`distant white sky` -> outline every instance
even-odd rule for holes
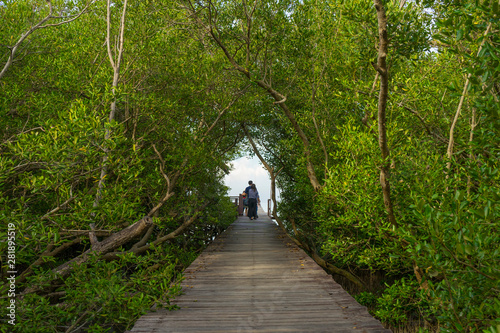
[[[229,175],[226,176],[224,180],[226,186],[230,187],[229,194],[231,196],[236,196],[242,193],[248,185],[248,181],[251,180],[255,183],[260,196],[262,208],[267,212],[267,203],[270,198],[271,189],[270,188],[271,184],[269,175],[257,157],[249,158],[251,157],[242,157],[231,162],[233,168]]]

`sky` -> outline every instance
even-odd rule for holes
[[[271,191],[270,189],[271,183],[270,178],[268,173],[257,157],[249,158],[251,157],[242,157],[231,162],[233,167],[231,172],[224,178],[225,185],[230,188],[229,193],[230,196],[236,196],[242,193],[248,185],[248,181],[252,180],[255,184],[259,193],[262,208],[267,212],[267,203],[270,198]]]

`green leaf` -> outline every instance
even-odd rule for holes
[[[468,241],[470,242],[474,241],[473,240],[469,238],[470,237],[464,235],[463,238]]]
[[[497,15],[500,14],[499,5],[498,1],[494,0],[492,2],[492,13]]]

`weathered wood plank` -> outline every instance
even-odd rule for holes
[[[260,212],[260,220],[252,221],[245,217],[241,217],[222,235],[203,252],[185,271],[185,279],[182,284],[183,294],[171,303],[179,306],[180,310],[171,311],[161,310],[147,314],[140,318],[130,332],[256,332],[354,332],[385,333],[389,332],[346,292],[306,254],[292,243],[264,213]]]

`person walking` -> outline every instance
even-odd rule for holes
[[[243,214],[244,216],[248,216],[248,201],[247,194],[248,193],[244,192],[242,194],[243,201],[243,205],[244,209],[243,210]]]
[[[250,180],[248,181],[248,185],[243,192],[246,196],[246,209],[247,207],[245,215],[248,216],[248,205],[249,191],[253,182],[254,181]]]
[[[257,207],[259,203],[260,205],[260,199],[258,191],[255,184],[251,183],[249,191],[248,189],[248,217],[252,220],[253,220],[258,218],[257,211]]]
[[[248,194],[250,187],[251,189],[251,185],[253,184],[253,181],[251,180],[248,181],[248,185],[245,189],[244,191],[246,194],[248,198]]]

